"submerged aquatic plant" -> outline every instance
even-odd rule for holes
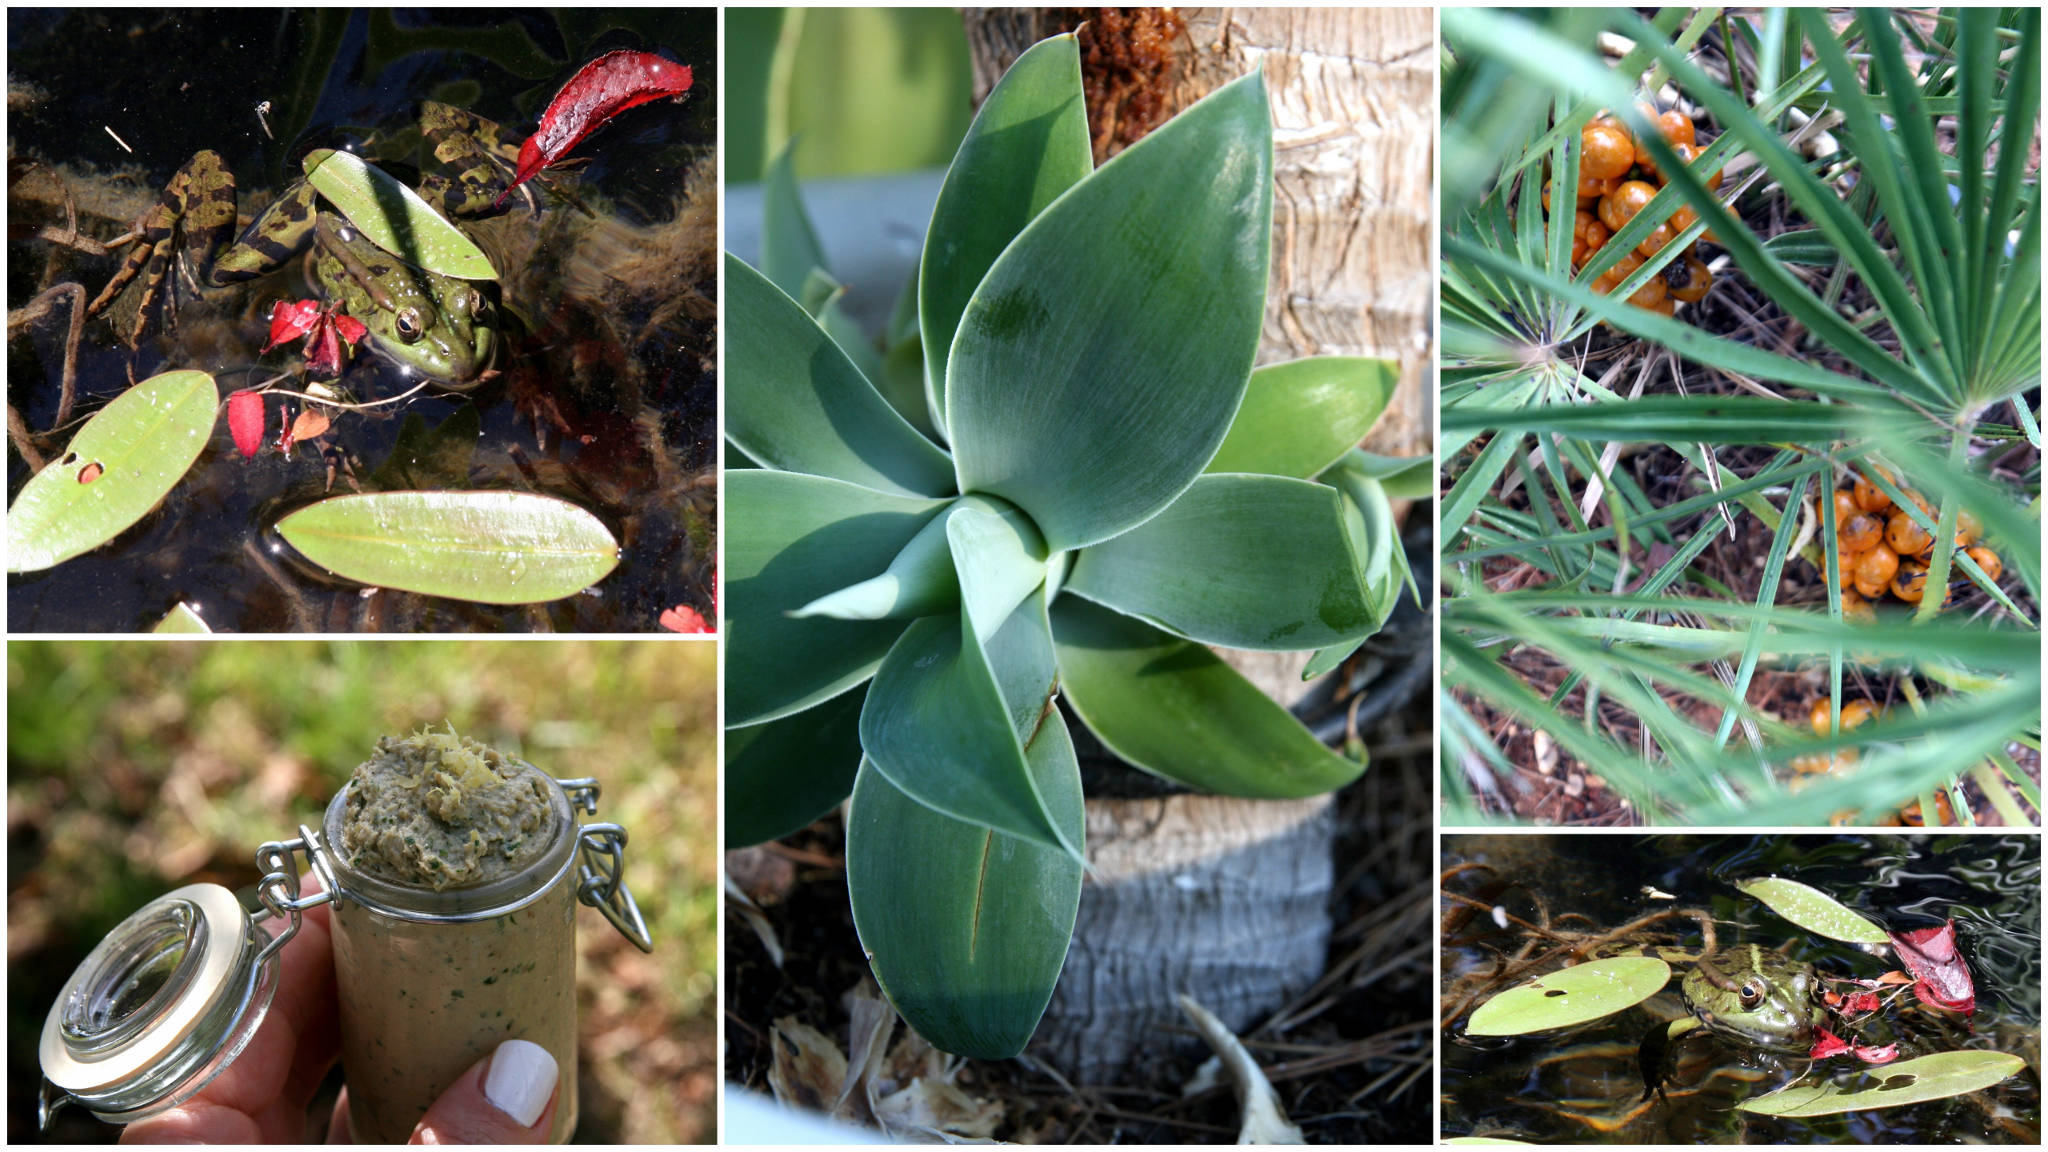
[[[949,170],[926,237],[912,323],[899,322],[886,359],[856,347],[821,269],[791,186],[771,176],[764,248],[772,278],[728,256],[728,460],[757,464],[728,471],[727,843],[750,844],[795,831],[847,798],[847,870],[855,923],[882,988],[917,1031],[946,1051],[995,1058],[1021,1051],[1044,1010],[1070,941],[1084,866],[1081,777],[1058,696],[1123,760],[1187,785],[1237,797],[1299,797],[1354,780],[1364,765],[1336,755],[1205,646],[1318,651],[1310,670],[1326,671],[1381,625],[1407,576],[1388,501],[1389,490],[1426,482],[1429,463],[1372,458],[1354,448],[1386,404],[1395,369],[1383,360],[1315,359],[1253,370],[1267,282],[1272,193],[1272,131],[1262,75],[1224,86],[1092,172],[1076,45],[1059,35],[1026,51],[987,98]]]

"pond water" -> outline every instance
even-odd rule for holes
[[[1444,1015],[1459,1014],[1442,1038],[1443,1134],[1550,1143],[2038,1143],[2042,848],[2035,837],[1970,834],[1895,836],[1666,836],[1540,835],[1449,835],[1444,838],[1445,891],[1476,899],[1487,909],[1445,899]],[[1859,1076],[1854,1060],[1838,1056],[1814,1072],[1806,1056],[1776,1055],[1703,1034],[1679,1045],[1664,1097],[1646,1099],[1638,1047],[1647,1031],[1686,1012],[1672,986],[1641,1005],[1576,1028],[1507,1038],[1468,1036],[1465,1027],[1473,992],[1502,956],[1530,958],[1551,948],[1514,923],[1516,919],[1574,937],[1611,932],[1662,910],[1700,910],[1712,918],[1718,949],[1752,942],[1830,975],[1872,978],[1899,967],[1898,960],[1805,933],[1733,886],[1740,880],[1775,875],[1809,884],[1892,931],[1934,927],[1951,918],[1975,985],[1977,1009],[1972,1020],[1924,1009],[1887,1009],[1899,1029],[1903,1058],[1934,1051],[1974,1049],[2020,1055],[2033,1066],[1989,1090],[1925,1104],[1801,1120],[1758,1116],[1734,1108],[1799,1078]],[[1673,915],[1649,927],[1663,942],[1698,950],[1702,937],[1695,920]]]
[[[716,12],[711,9],[414,12],[330,10],[10,10],[9,311],[10,503],[35,470],[21,449],[54,459],[79,423],[138,380],[177,367],[212,372],[223,395],[289,374],[276,388],[306,390],[297,346],[262,353],[272,302],[312,296],[300,259],[241,287],[199,290],[187,267],[171,277],[171,321],[128,350],[136,289],[84,327],[77,351],[76,400],[60,429],[71,297],[37,297],[62,283],[82,284],[81,304],[108,283],[123,253],[94,250],[125,231],[194,152],[215,149],[233,173],[243,218],[269,204],[311,148],[405,143],[424,99],[439,100],[501,124],[512,142],[528,136],[553,93],[584,63],[616,48],[656,52],[695,70],[688,96],[628,109],[574,150],[584,162],[548,173],[556,189],[470,229],[501,271],[497,374],[461,394],[431,388],[393,404],[332,412],[331,430],[285,457],[277,447],[282,400],[269,398],[264,450],[244,460],[221,419],[197,464],[150,515],[103,546],[43,571],[9,575],[8,618],[14,632],[148,630],[182,601],[216,631],[654,631],[664,611],[681,606],[712,618],[715,544]],[[553,495],[597,515],[621,546],[619,567],[589,590],[545,605],[492,606],[354,586],[301,559],[271,528],[280,516],[332,494],[400,489],[515,491]],[[398,398],[417,382],[395,364],[362,351],[338,384],[361,403]],[[408,181],[420,166],[418,149],[382,166]]]

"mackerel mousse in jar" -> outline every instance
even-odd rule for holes
[[[530,765],[450,731],[384,738],[326,810],[323,838],[338,887],[331,920],[352,1138],[357,1142],[405,1143],[432,1102],[463,1073],[506,1039],[526,1039],[548,1050],[560,1069],[550,1141],[566,1142],[578,1119],[574,916],[579,884],[563,881],[575,873],[580,829],[563,785]]]

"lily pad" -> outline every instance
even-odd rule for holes
[[[1814,1086],[1796,1086],[1739,1104],[1737,1109],[1756,1114],[1795,1117],[1810,1117],[1908,1105],[1965,1095],[1992,1086],[2023,1070],[2027,1063],[2020,1056],[1984,1051],[1958,1051],[1930,1055],[1892,1065],[1868,1069],[1856,1082],[1870,1085],[1848,1091],[1831,1083]]]
[[[1467,1026],[1468,1035],[1513,1036],[1574,1026],[1603,1018],[1636,1005],[1663,990],[1672,972],[1667,962],[1651,957],[1612,957],[1573,966],[1499,993],[1474,1011]]]
[[[9,571],[25,572],[46,569],[98,547],[142,519],[187,473],[204,448],[217,419],[219,396],[213,377],[199,371],[175,371],[149,378],[116,398],[81,427],[64,453],[26,483],[7,515]]]
[[[429,491],[376,493],[335,497],[294,512],[277,522],[278,533],[310,560],[345,578],[376,586],[481,603],[518,604],[546,602],[575,594],[602,580],[618,563],[618,544],[603,523],[590,512],[557,498],[527,493]]]
[[[1816,889],[1796,881],[1772,877],[1738,882],[1736,888],[1761,901],[1779,915],[1803,929],[1826,938],[1856,944],[1889,945],[1890,937],[1883,928]]]
[[[403,183],[351,153],[319,148],[305,155],[302,166],[312,186],[373,243],[410,264],[435,273],[468,280],[496,280],[498,275],[487,256],[466,236]]]

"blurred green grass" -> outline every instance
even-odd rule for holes
[[[597,816],[628,828],[627,876],[657,944],[653,956],[641,956],[593,911],[578,916],[584,1063],[583,1139],[665,1143],[713,1139],[716,1050],[716,664],[713,644],[686,641],[15,641],[8,644],[8,780],[9,1138],[33,1138],[37,1034],[57,987],[101,935],[146,901],[178,885],[207,879],[239,889],[255,881],[254,847],[311,823],[380,736],[444,723],[561,776],[596,775],[603,789]]]

